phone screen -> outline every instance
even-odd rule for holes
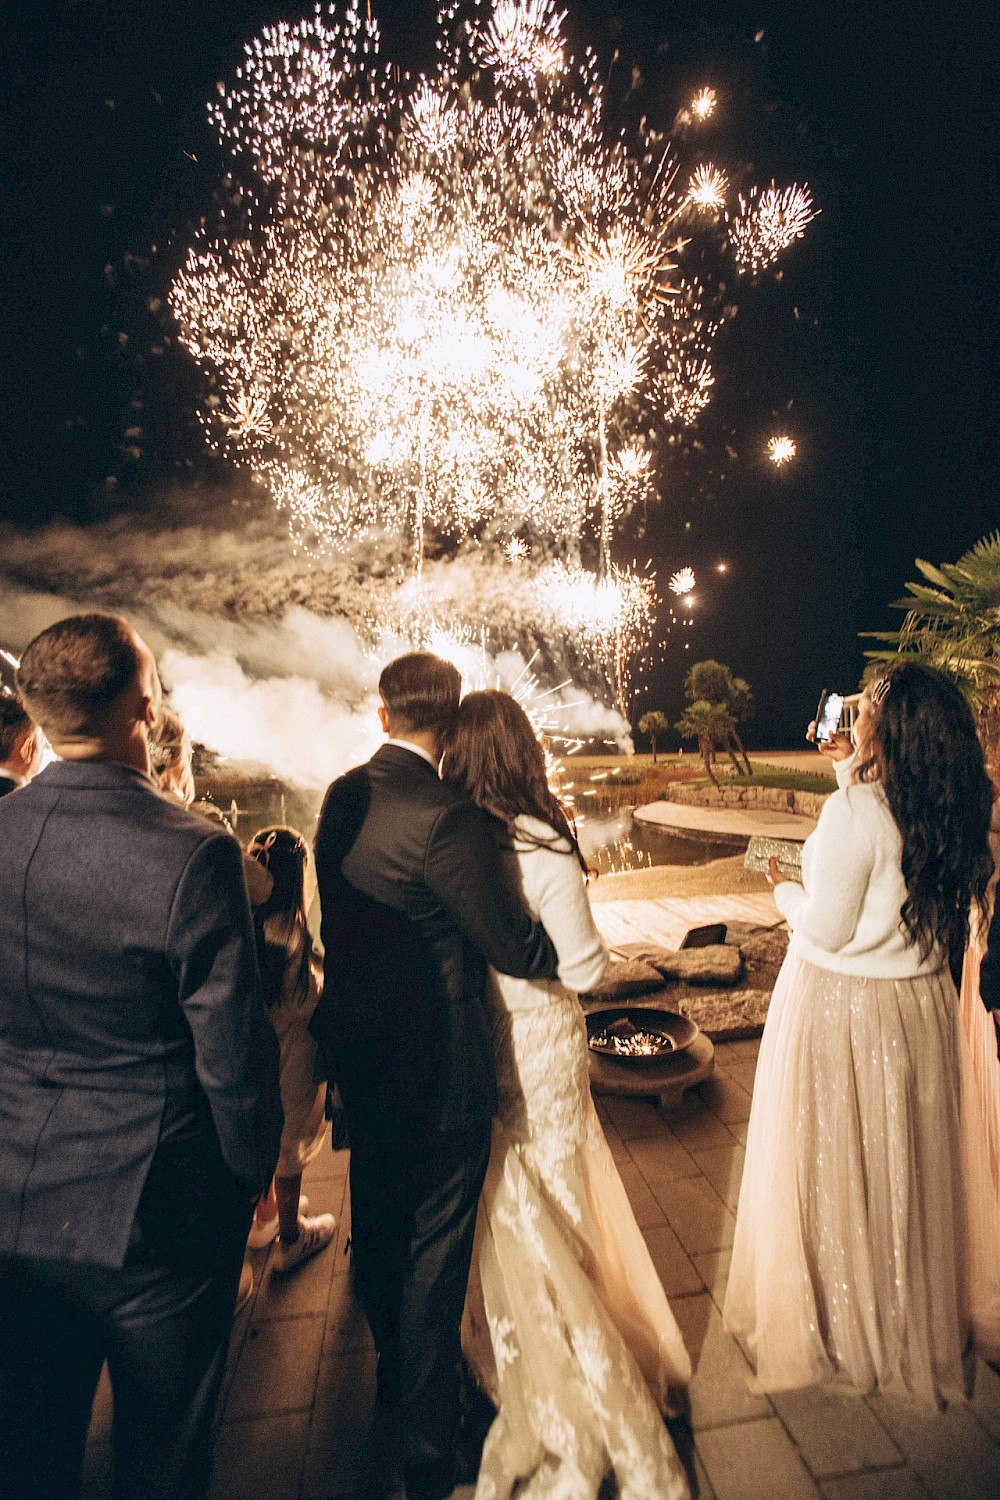
[[[822,699],[818,712],[815,739],[817,743],[827,743],[836,732],[839,724],[844,702],[843,695],[832,693],[827,695]]]

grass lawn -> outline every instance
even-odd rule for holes
[[[700,757],[697,753],[658,754],[655,764],[651,754],[636,754],[629,756],[618,754],[596,755],[571,754],[562,758],[561,763],[565,780],[589,780],[602,773],[610,779],[635,783],[643,779],[651,772],[698,769],[702,764]]]
[[[594,788],[603,794],[601,799],[618,806],[656,800],[673,780],[698,781],[710,786],[700,755],[692,753],[658,754],[655,764],[651,754],[619,755],[574,755],[565,757],[561,763],[561,784],[566,791]],[[836,788],[829,775],[757,763],[751,751],[752,777],[736,777],[728,760],[717,760],[717,773],[723,785],[771,788],[793,791],[830,792]]]

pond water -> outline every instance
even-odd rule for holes
[[[744,852],[748,840],[713,840],[708,838],[683,836],[663,827],[634,819],[629,809],[601,818],[587,818],[578,825],[581,848],[588,861],[604,874],[662,865],[698,865]]]

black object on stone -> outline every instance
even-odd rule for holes
[[[685,935],[680,945],[680,949],[720,945],[725,943],[727,934],[727,927],[724,922],[707,924],[690,929]]]

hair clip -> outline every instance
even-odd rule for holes
[[[871,687],[869,697],[873,706],[878,706],[883,702],[889,691],[891,683],[891,675],[887,673],[877,680]]]
[[[261,864],[266,868],[269,866],[270,852],[277,839],[276,833],[271,832],[262,840],[259,835],[255,837],[248,852]]]

